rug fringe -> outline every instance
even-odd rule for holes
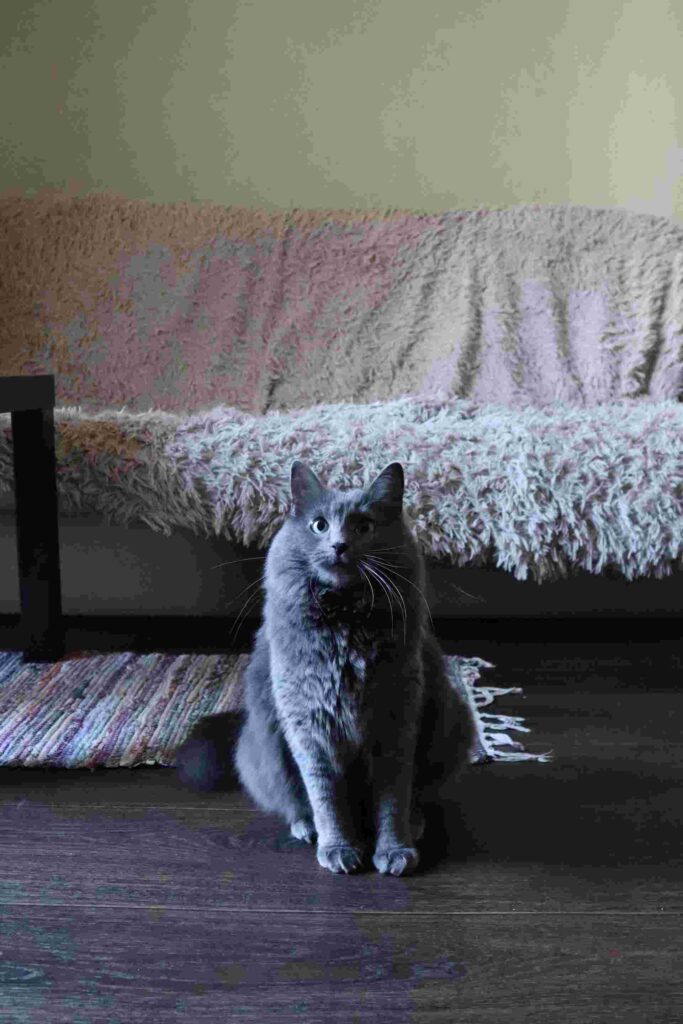
[[[484,759],[475,759],[470,763],[486,763],[490,760],[507,761],[525,761],[530,760],[546,763],[554,759],[553,750],[536,754],[525,751],[523,743],[511,738],[506,730],[530,733],[530,728],[523,724],[524,720],[522,716],[489,713],[480,711],[481,707],[489,706],[497,697],[509,694],[524,694],[521,687],[503,687],[472,686],[472,696],[479,712],[477,726],[480,741],[488,756]],[[500,750],[501,746],[512,747],[510,751]]]

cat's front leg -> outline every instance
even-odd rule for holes
[[[364,857],[364,852],[357,838],[353,817],[349,806],[347,785],[343,774],[326,752],[320,749],[310,749],[308,744],[300,740],[289,743],[299,767],[313,813],[314,824],[317,835],[317,858],[320,865],[335,873],[352,873],[361,867]]]
[[[412,765],[405,769],[396,765],[395,758],[380,758],[381,764],[376,764],[375,770],[382,783],[377,787],[376,808],[376,822],[377,836],[373,862],[379,872],[396,876],[412,873],[418,866],[419,854],[414,842],[411,820],[409,791],[411,786]]]
[[[373,780],[375,815],[376,841],[373,863],[379,872],[396,876],[413,873],[419,862],[419,854],[415,846],[414,825],[420,824],[413,813],[412,796],[415,740],[414,729],[407,723],[397,736],[378,744],[373,762]]]

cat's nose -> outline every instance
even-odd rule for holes
[[[338,557],[348,549],[348,543],[342,542],[337,542],[332,545]]]

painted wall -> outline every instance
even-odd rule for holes
[[[620,206],[683,218],[683,3],[679,0],[123,0],[2,0],[0,7],[0,91],[3,98],[3,126],[0,132],[0,194],[12,189],[31,194],[47,186],[77,192],[111,190],[132,198],[208,200],[249,206],[331,208],[393,207],[429,211],[533,202]]]

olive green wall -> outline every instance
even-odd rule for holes
[[[3,112],[0,194],[15,188],[31,194],[47,186],[74,192],[113,190],[128,197],[204,200],[251,206],[333,208],[396,207],[429,211],[534,202],[621,206],[683,218],[683,136],[680,105],[683,94],[683,0],[244,0],[0,0],[0,84]]]

